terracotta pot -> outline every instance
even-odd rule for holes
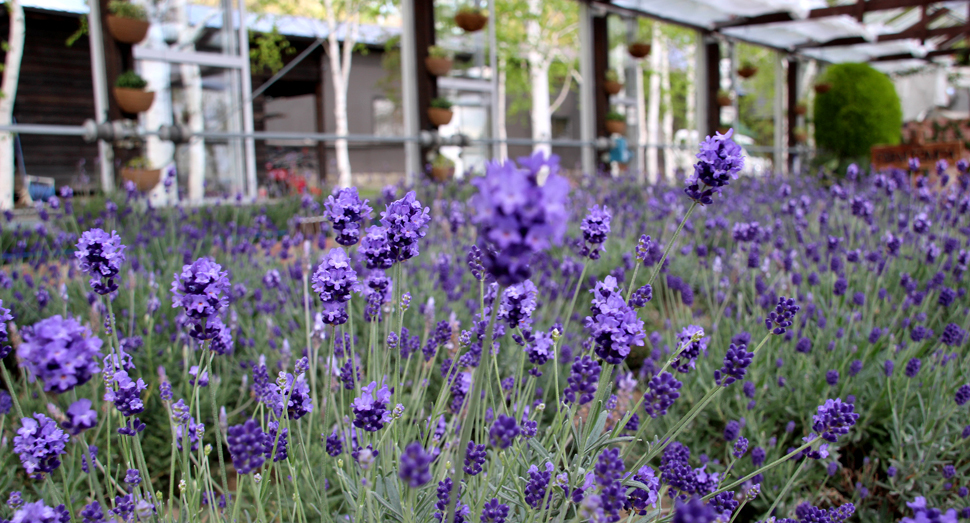
[[[749,78],[754,76],[758,71],[757,67],[750,66],[746,66],[739,69],[738,71],[738,75],[743,78]]]
[[[819,83],[814,86],[815,91],[820,94],[828,92],[832,87],[832,85],[828,83]]]
[[[649,55],[651,51],[651,44],[642,42],[635,42],[628,45],[628,52],[633,58],[641,59]]]
[[[135,183],[137,189],[141,192],[145,192],[150,190],[156,186],[159,182],[161,177],[161,169],[137,169],[124,167],[121,171],[121,176],[124,181],[131,181]]]
[[[440,126],[447,125],[452,119],[453,113],[450,109],[435,108],[433,107],[428,109],[428,116],[434,126]]]
[[[626,132],[626,123],[622,121],[614,120],[607,120],[605,124],[607,132],[611,134],[617,134],[624,135]]]
[[[447,58],[438,58],[429,56],[425,58],[425,62],[426,68],[431,75],[436,76],[445,76],[452,69],[453,61]]]
[[[431,175],[432,179],[439,183],[448,181],[452,179],[454,175],[455,167],[432,167],[431,171]]]
[[[476,32],[484,28],[488,22],[488,17],[476,11],[460,11],[456,14],[454,19],[457,26],[467,32]]]
[[[608,80],[604,82],[604,88],[606,92],[610,95],[615,95],[619,93],[623,88],[623,84],[617,82]]]
[[[729,95],[717,95],[717,102],[719,106],[723,107],[732,106],[732,100]]]
[[[795,138],[798,143],[803,143],[807,142],[808,138],[808,136],[807,132],[795,132],[794,135]]]
[[[113,91],[117,102],[121,109],[125,112],[135,114],[143,112],[147,110],[151,107],[154,100],[155,92],[147,92],[141,89],[114,87]]]
[[[115,40],[128,44],[135,44],[141,42],[147,34],[150,24],[148,21],[120,17],[108,14],[107,19],[107,24],[109,32]]]
[[[803,115],[807,114],[807,106],[804,104],[797,104],[795,108],[795,114],[799,115]]]
[[[720,127],[716,130],[719,134],[723,135],[727,134],[730,130],[730,128],[728,127]]]

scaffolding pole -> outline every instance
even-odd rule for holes
[[[596,135],[596,100],[594,91],[596,83],[594,69],[592,14],[591,5],[587,2],[579,2],[580,73],[582,78],[582,83],[580,87],[580,136],[582,142],[593,142]],[[596,153],[593,146],[587,145],[582,148],[581,164],[583,172],[592,175],[596,173]]]
[[[405,133],[411,136],[419,136],[421,123],[418,108],[417,50],[416,46],[414,0],[401,0],[402,29],[401,42],[402,107],[403,111],[403,122]],[[413,183],[416,175],[422,170],[420,145],[417,141],[405,143],[405,178],[408,183]]]
[[[246,21],[247,15],[245,0],[238,0],[239,25],[238,30],[239,45],[238,47],[239,55],[243,60],[243,64],[239,73],[241,77],[241,85],[243,100],[243,132],[249,134],[254,132],[254,118],[252,100],[252,84],[249,55],[249,40],[248,29]],[[247,194],[251,199],[256,197],[258,187],[256,165],[255,144],[253,138],[247,137],[244,142],[246,185]]]
[[[98,0],[92,0],[88,3],[89,7],[88,20],[88,28],[91,57],[92,78],[94,91],[95,121],[99,123],[107,122],[109,106],[106,68],[105,61],[103,31],[101,21],[100,5]],[[109,194],[114,190],[113,153],[112,145],[106,142],[99,141],[98,146],[99,155],[101,187],[104,193]]]

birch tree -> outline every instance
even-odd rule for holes
[[[12,121],[14,105],[16,98],[24,46],[26,25],[23,8],[19,0],[8,0],[6,5],[9,13],[9,35],[6,44],[6,53],[2,78],[2,89],[0,89],[0,125],[10,125]],[[0,209],[12,209],[14,204],[15,166],[14,139],[12,133],[0,133]]]

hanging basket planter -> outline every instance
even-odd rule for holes
[[[472,10],[462,10],[457,13],[454,19],[457,26],[468,33],[476,32],[481,30],[488,24],[488,17],[478,11]]]
[[[633,58],[640,59],[647,57],[651,51],[651,44],[643,42],[634,42],[628,45],[628,52]]]
[[[608,133],[612,134],[616,134],[625,135],[627,126],[624,121],[614,120],[608,120],[605,122],[605,126]]]
[[[161,169],[138,169],[125,167],[121,171],[121,176],[124,181],[130,181],[134,183],[139,192],[146,192],[157,186],[161,178]]]
[[[604,82],[604,90],[610,95],[615,95],[619,93],[623,88],[623,84],[619,82],[615,81],[608,80]]]
[[[453,116],[453,110],[432,107],[428,109],[428,116],[432,124],[436,126],[441,126],[449,124]]]
[[[454,175],[455,168],[453,167],[433,166],[431,170],[431,176],[434,181],[439,183],[443,183],[448,181],[452,179]]]
[[[141,42],[146,36],[150,26],[149,21],[121,17],[109,14],[107,17],[107,24],[109,32],[116,41],[128,44],[135,44]]]
[[[820,94],[822,94],[828,92],[832,87],[832,85],[828,83],[822,82],[824,83],[819,83],[814,86],[815,91]]]
[[[793,133],[795,139],[798,143],[803,144],[807,142],[808,138],[808,133],[804,131],[796,131]]]
[[[738,69],[738,75],[742,78],[746,79],[754,76],[758,73],[758,68],[751,65],[745,65]]]
[[[451,71],[453,64],[453,60],[446,58],[429,57],[424,58],[427,71],[432,75],[438,77],[445,76]]]
[[[795,114],[801,116],[807,114],[807,105],[803,103],[800,103],[795,106],[795,111],[794,109]]]
[[[719,106],[723,107],[727,107],[732,105],[732,100],[730,95],[726,93],[721,93],[717,95],[717,102]]]
[[[149,109],[153,104],[155,92],[147,92],[141,89],[137,89],[121,87],[114,87],[113,90],[115,98],[119,106],[124,112],[135,114],[143,112]]]

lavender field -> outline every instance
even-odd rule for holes
[[[679,522],[952,522],[969,517],[970,362],[967,358],[970,164],[959,162],[960,177],[927,176],[948,166],[911,164],[910,172],[871,172],[853,167],[824,183],[815,177],[735,178],[744,160],[729,135],[707,138],[685,185],[642,187],[627,179],[564,179],[555,158],[536,156],[489,166],[485,175],[447,184],[389,188],[368,199],[353,188],[260,209],[231,199],[206,208],[153,209],[133,191],[95,209],[63,192],[43,206],[36,226],[3,221],[0,287],[4,363],[0,399],[1,520],[15,522],[428,522]],[[326,216],[321,232],[298,227],[300,216]]]

